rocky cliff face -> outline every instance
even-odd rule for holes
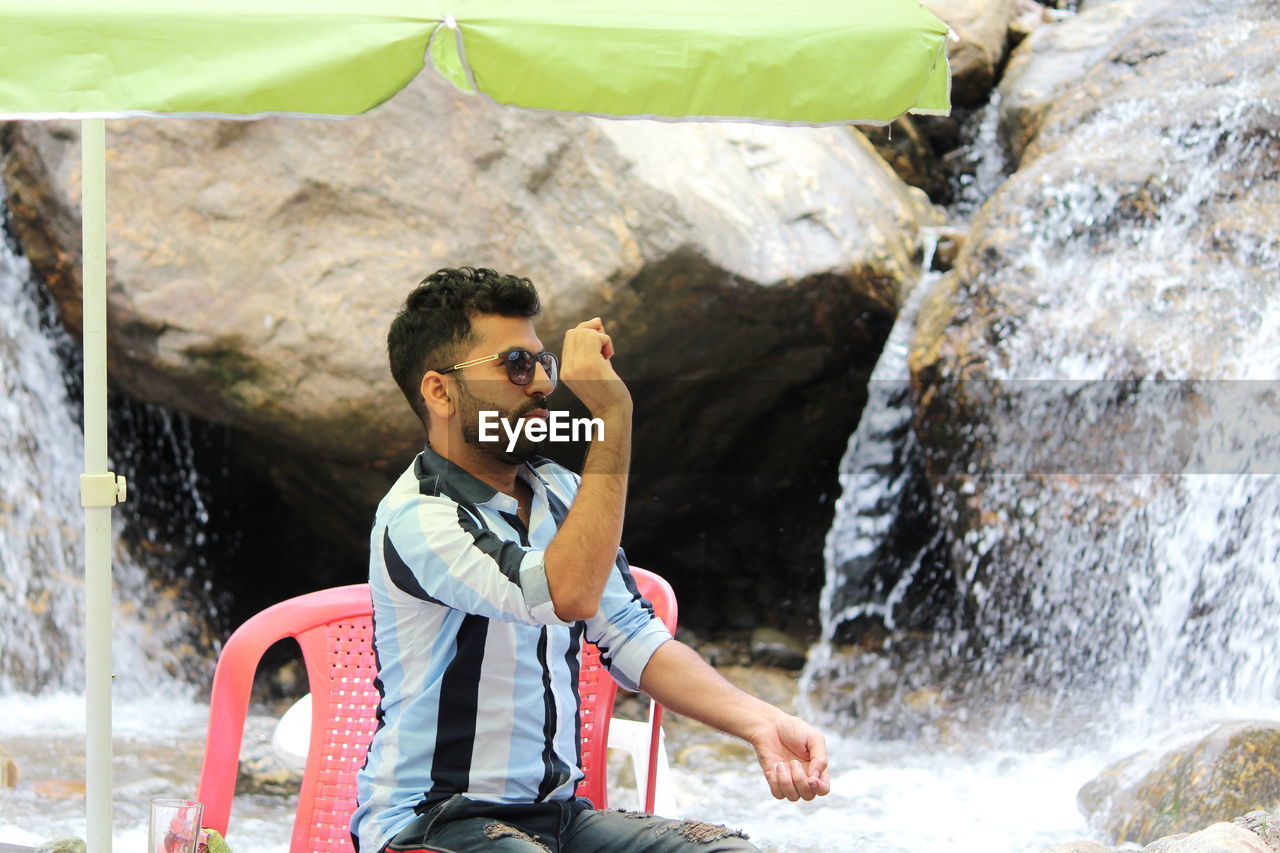
[[[1251,624],[1203,589],[1185,603],[1214,625],[1160,627],[1184,638],[1153,639],[1148,603],[1182,596],[1164,582],[1184,560],[1193,576],[1234,574],[1232,551],[1249,537],[1251,511],[1220,510],[1232,523],[1199,541],[1187,526],[1206,494],[1178,474],[1273,473],[1279,457],[1273,384],[1276,375],[1279,243],[1280,81],[1273,64],[1279,36],[1275,3],[1116,3],[1091,4],[1075,18],[1041,28],[1016,50],[1001,86],[1001,126],[1016,168],[976,217],[956,268],[924,308],[911,359],[918,434],[951,545],[950,566],[984,643],[1024,677],[1132,685],[1178,672],[1188,682],[1224,676],[1161,660],[1192,634],[1237,637]],[[1264,589],[1249,560],[1242,562],[1232,596]],[[1243,505],[1263,506],[1272,494],[1260,479],[1258,494]],[[1185,532],[1181,553],[1169,553],[1172,531]]]

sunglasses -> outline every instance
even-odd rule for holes
[[[533,381],[537,365],[541,363],[554,389],[558,380],[558,362],[556,356],[549,352],[534,353],[522,348],[516,348],[506,351],[470,360],[436,372],[445,374],[468,367],[490,362],[496,359],[501,360],[505,366],[509,381],[518,386],[527,386]]]

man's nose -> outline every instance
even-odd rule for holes
[[[555,386],[550,377],[544,365],[539,361],[535,363],[535,371],[533,379],[526,388],[526,395],[532,395],[539,394],[544,396],[549,395]]]

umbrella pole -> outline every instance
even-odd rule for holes
[[[112,764],[111,567],[111,510],[124,486],[107,469],[106,374],[105,197],[105,131],[103,119],[82,120],[82,207],[84,394],[84,434],[85,472],[81,478],[81,493],[85,514],[85,595],[86,599],[85,654],[87,850],[91,853],[110,853],[112,842]]]

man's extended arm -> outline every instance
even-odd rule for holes
[[[620,544],[630,457],[632,404],[629,392],[610,364],[614,347],[599,318],[584,322],[565,334],[561,378],[593,415],[604,420],[604,439],[593,443],[583,469],[581,487],[564,522],[545,552],[544,563],[555,614],[563,620],[589,619],[596,613]],[[806,723],[734,687],[686,646],[672,639],[659,646],[646,664],[639,686],[668,708],[748,741],[753,746],[774,797],[796,801],[826,794],[830,790],[824,737]]]
[[[561,378],[595,417],[603,420],[603,437],[591,444],[582,473],[580,489],[563,523],[546,550],[544,562],[550,594],[557,617],[565,621],[587,619],[595,614],[620,546],[630,461],[632,402],[628,390],[609,363],[614,349],[599,317],[578,325],[566,333],[562,355]]]
[[[805,722],[739,689],[726,680],[691,649],[673,639],[661,645],[650,659],[642,675],[640,686],[648,695],[672,710],[747,741],[754,749],[774,797],[794,801],[827,794],[830,789],[825,741],[821,733]]]

